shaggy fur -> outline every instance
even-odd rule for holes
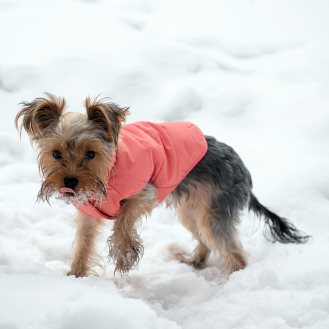
[[[96,248],[98,239],[101,234],[103,226],[105,225],[105,220],[90,217],[78,211],[75,221],[76,227],[76,232],[70,259],[71,270],[69,271],[68,275],[74,275],[77,277],[85,277],[91,275],[98,276],[98,275],[94,268],[101,268],[105,273],[105,267],[100,256],[98,254]]]
[[[109,254],[109,259],[115,261],[116,266],[115,271],[122,275],[128,272],[132,268],[137,266],[139,261],[143,254],[144,248],[141,240],[137,232],[138,225],[139,225],[143,216],[151,215],[153,209],[157,203],[157,191],[153,184],[147,183],[143,189],[138,193],[122,201],[121,208],[118,213],[113,229],[113,234],[108,238]]]
[[[105,99],[100,100],[87,98],[85,102],[86,115],[67,112],[65,100],[46,93],[47,98],[38,98],[29,103],[22,103],[23,107],[16,116],[15,124],[20,133],[24,127],[30,137],[31,143],[36,145],[39,152],[38,159],[40,172],[44,178],[37,200],[48,201],[53,196],[64,200],[69,203],[82,204],[93,198],[95,205],[107,197],[107,183],[111,169],[115,166],[113,154],[120,151],[119,144],[121,125],[129,113],[127,108],[121,108]],[[231,147],[217,141],[212,137],[206,136],[209,151],[166,199],[166,204],[175,208],[182,223],[199,242],[191,257],[180,252],[175,252],[175,258],[200,270],[205,267],[207,259],[212,251],[219,254],[225,261],[228,273],[242,269],[247,265],[247,256],[238,237],[237,227],[240,221],[238,216],[246,206],[265,219],[266,226],[270,228],[274,241],[285,243],[305,243],[309,237],[300,233],[288,220],[280,217],[261,205],[252,192],[252,182],[250,174],[239,157]],[[157,202],[157,190],[150,181],[139,193],[121,201],[121,207],[114,225],[112,235],[108,238],[109,258],[115,265],[115,273],[126,274],[131,268],[136,268],[143,253],[143,244],[136,230],[143,216],[150,215]],[[70,260],[71,269],[68,274],[78,277],[96,275],[95,266],[104,267],[96,250],[96,242],[106,221],[87,216],[79,211],[76,220],[77,230]],[[65,186],[74,188],[76,195],[66,192],[60,195],[57,191]],[[89,157],[90,152],[94,152],[98,157]],[[21,117],[22,123],[18,124]]]

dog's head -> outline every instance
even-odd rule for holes
[[[66,111],[66,103],[64,99],[56,97],[47,93],[47,98],[38,98],[29,103],[25,102],[21,103],[23,107],[16,116],[15,124],[20,133],[24,127],[30,138],[31,143],[36,145],[39,152],[38,159],[40,172],[43,178],[42,185],[38,195],[38,200],[48,201],[53,195],[68,202],[74,202],[78,204],[85,203],[88,198],[94,198],[96,203],[106,198],[106,189],[110,171],[114,161],[114,154],[118,149],[118,144],[121,126],[129,112],[127,108],[119,108],[116,104],[108,102],[107,99],[95,100],[86,99],[84,105],[86,109],[86,115]],[[22,121],[20,126],[18,122],[22,116]]]

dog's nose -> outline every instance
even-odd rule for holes
[[[65,187],[73,189],[78,185],[78,179],[77,179],[73,177],[65,177],[64,180]]]

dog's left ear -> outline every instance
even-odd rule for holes
[[[55,96],[49,93],[45,93],[48,98],[37,98],[30,102],[24,102],[20,103],[23,107],[16,116],[15,120],[15,124],[16,128],[19,132],[21,134],[23,127],[28,134],[30,138],[31,142],[37,141],[41,139],[46,135],[47,129],[57,124],[61,115],[65,112],[66,107],[66,103],[64,99]],[[20,126],[18,122],[22,116],[22,121]]]
[[[88,97],[85,101],[84,105],[86,109],[88,119],[93,121],[103,129],[106,134],[108,142],[114,144],[116,150],[118,150],[118,142],[121,124],[125,122],[127,114],[129,116],[129,107],[121,108],[115,104],[110,102],[106,102],[107,98],[98,100],[96,99],[92,100]]]

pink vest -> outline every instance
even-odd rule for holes
[[[158,195],[158,203],[161,203],[167,195],[171,193],[184,178],[202,158],[207,151],[207,144],[203,134],[199,128],[192,123],[184,122],[154,123],[148,122],[138,122],[131,124],[127,124],[122,127],[118,153],[115,160],[115,164],[111,172],[107,188],[107,199],[100,205],[94,206],[91,199],[87,205],[81,205],[77,208],[87,215],[97,218],[115,219],[116,215],[120,208],[120,201],[133,195],[141,191],[147,182],[151,181],[157,189]]]

